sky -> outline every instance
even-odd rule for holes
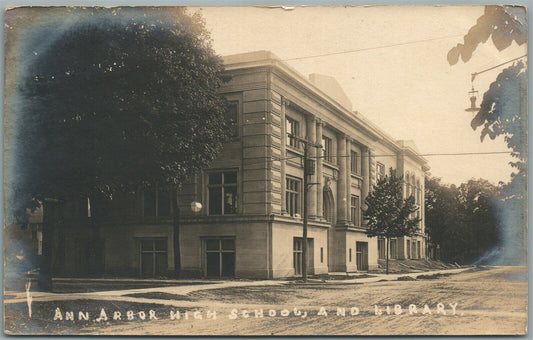
[[[270,50],[305,77],[312,72],[335,77],[351,101],[353,108],[375,123],[384,131],[395,139],[413,140],[421,153],[429,162],[431,176],[442,178],[443,183],[459,184],[473,178],[485,178],[496,184],[500,181],[507,182],[513,170],[508,163],[513,160],[508,153],[486,154],[492,152],[509,152],[502,135],[493,141],[487,138],[481,143],[479,130],[474,132],[469,124],[474,114],[464,111],[470,104],[468,91],[471,87],[471,73],[478,72],[525,54],[528,47],[514,44],[500,53],[490,41],[479,46],[469,62],[449,66],[446,56],[450,49],[463,41],[463,37],[483,13],[485,7],[480,5],[405,6],[337,6],[255,7],[190,7],[188,11],[201,13],[211,34],[215,51],[221,55],[226,55],[261,50]],[[474,83],[475,89],[479,91],[478,106],[484,93],[503,67],[478,75]],[[441,155],[450,154],[467,153],[467,155]]]
[[[462,43],[464,35],[483,13],[484,6],[316,6],[287,8],[221,7],[191,7],[189,11],[202,13],[213,40],[213,47],[218,54],[225,55],[268,49],[303,75],[318,73],[335,77],[351,101],[353,108],[375,123],[393,138],[412,140],[429,162],[431,175],[442,179],[442,183],[459,184],[473,178],[485,178],[496,184],[500,181],[508,182],[512,169],[508,163],[513,160],[509,154],[447,155],[433,155],[447,153],[480,153],[509,151],[501,135],[495,140],[486,139],[481,143],[479,130],[473,131],[469,124],[474,114],[464,111],[470,104],[468,91],[472,88],[471,73],[481,71],[527,53],[526,44],[519,46],[515,43],[501,52],[496,49],[490,40],[478,47],[470,61],[450,66],[445,55],[458,43]],[[484,93],[503,67],[478,75],[473,85],[479,92],[478,107]],[[308,58],[303,57],[329,54],[330,55]]]

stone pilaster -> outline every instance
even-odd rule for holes
[[[367,196],[368,196],[371,182],[370,173],[370,153],[368,148],[364,147],[362,150],[361,163],[362,169],[361,167],[362,172],[361,174],[363,178],[363,182],[361,190],[361,203],[364,207],[364,203]]]
[[[345,152],[346,158],[346,200],[347,204],[346,213],[346,218],[349,223],[352,224],[351,207],[351,143],[350,139],[346,139],[346,154]]]
[[[346,206],[347,208],[346,195],[347,190],[346,183],[346,174],[347,170],[346,163],[346,157],[341,157],[346,154],[346,136],[343,134],[339,134],[337,138],[337,164],[339,168],[339,173],[337,181],[337,225],[344,226],[347,222]]]
[[[374,155],[374,151],[372,149],[368,149],[368,153],[369,169],[370,186],[376,184],[377,180],[376,171],[376,163]],[[385,175],[387,175],[387,169],[385,169]]]
[[[287,134],[286,127],[286,99],[282,97],[281,100],[281,143],[280,147],[281,153],[280,159],[281,189],[281,214],[283,215],[287,213],[286,206],[286,156],[287,158],[286,147]]]
[[[317,185],[313,184],[309,186],[307,201],[308,207],[308,217],[311,219],[315,219],[317,215],[317,206],[316,202],[317,198]],[[307,138],[308,141],[313,144],[316,142],[316,120],[314,116],[307,116],[306,122]],[[316,148],[312,145],[308,145],[308,158],[316,161]],[[308,177],[309,183],[316,183],[316,165],[314,171],[315,174]]]
[[[317,218],[323,218],[323,189],[324,185],[323,172],[323,152],[322,148],[317,148],[316,151],[317,158],[316,165],[316,182],[320,183],[315,186],[317,187],[316,206]],[[321,145],[322,141],[322,121],[318,118],[316,125],[316,143]]]

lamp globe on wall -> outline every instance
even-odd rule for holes
[[[192,201],[190,207],[191,205],[191,209],[194,213],[198,213],[202,208],[202,204],[200,202],[194,201]]]

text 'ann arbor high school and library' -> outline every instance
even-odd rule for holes
[[[230,101],[231,107],[227,118],[235,121],[233,135],[211,167],[194,176],[193,182],[184,185],[179,196],[181,214],[179,236],[182,272],[183,276],[269,278],[299,276],[302,270],[303,164],[303,144],[295,136],[305,139],[323,148],[309,147],[309,158],[314,159],[314,174],[309,177],[308,209],[308,274],[376,269],[379,258],[385,258],[385,243],[382,239],[366,237],[361,207],[372,185],[392,168],[404,177],[404,196],[413,195],[419,208],[420,228],[416,235],[391,240],[390,258],[426,258],[429,253],[424,231],[424,175],[429,170],[426,159],[420,156],[412,142],[394,140],[354,110],[338,83],[331,77],[313,74],[307,80],[270,52],[260,51],[224,57],[226,73],[231,80],[222,86],[221,93]],[[175,270],[172,213],[169,194],[160,189],[132,194],[117,194],[109,204],[109,212],[100,229],[100,252],[96,257],[88,255],[92,231],[81,220],[80,204],[73,202],[71,211],[55,229],[52,271],[55,276],[90,274],[95,262],[104,275],[155,277],[171,276]],[[203,207],[198,213],[191,210],[191,202],[201,202]]]

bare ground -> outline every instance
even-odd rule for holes
[[[195,291],[172,301],[171,305],[164,306],[158,303],[165,299],[173,299],[171,295],[157,294],[138,296],[144,304],[120,301],[71,301],[70,305],[54,301],[35,304],[34,313],[40,321],[28,319],[22,304],[5,305],[6,329],[11,334],[37,333],[59,334],[142,335],[415,335],[498,335],[525,334],[527,325],[527,267],[491,267],[476,269],[448,276],[429,276],[413,281],[395,281],[354,284],[340,282],[328,283],[289,284],[277,286],[238,287]],[[100,309],[104,307],[108,317],[108,321],[78,321],[76,316],[76,321],[53,320],[55,308],[59,306],[62,311],[73,310],[85,310],[97,317]],[[119,311],[122,316],[121,320],[112,320],[113,311]],[[181,311],[180,320],[171,320],[170,314]],[[148,320],[149,309],[153,310],[158,320]],[[134,311],[135,317],[129,321],[125,317],[128,310]],[[146,320],[139,320],[138,311],[145,311]],[[437,310],[439,302],[443,305],[446,315]],[[337,315],[338,308],[345,308],[345,316]],[[254,310],[263,311],[263,317],[255,317]],[[216,318],[208,318],[207,311],[216,312]],[[409,312],[409,305],[415,305],[417,313]],[[375,305],[381,310],[382,315],[376,315]],[[390,306],[390,314],[387,314],[386,306]],[[325,313],[318,314],[323,306]],[[457,304],[453,313],[453,304]]]

